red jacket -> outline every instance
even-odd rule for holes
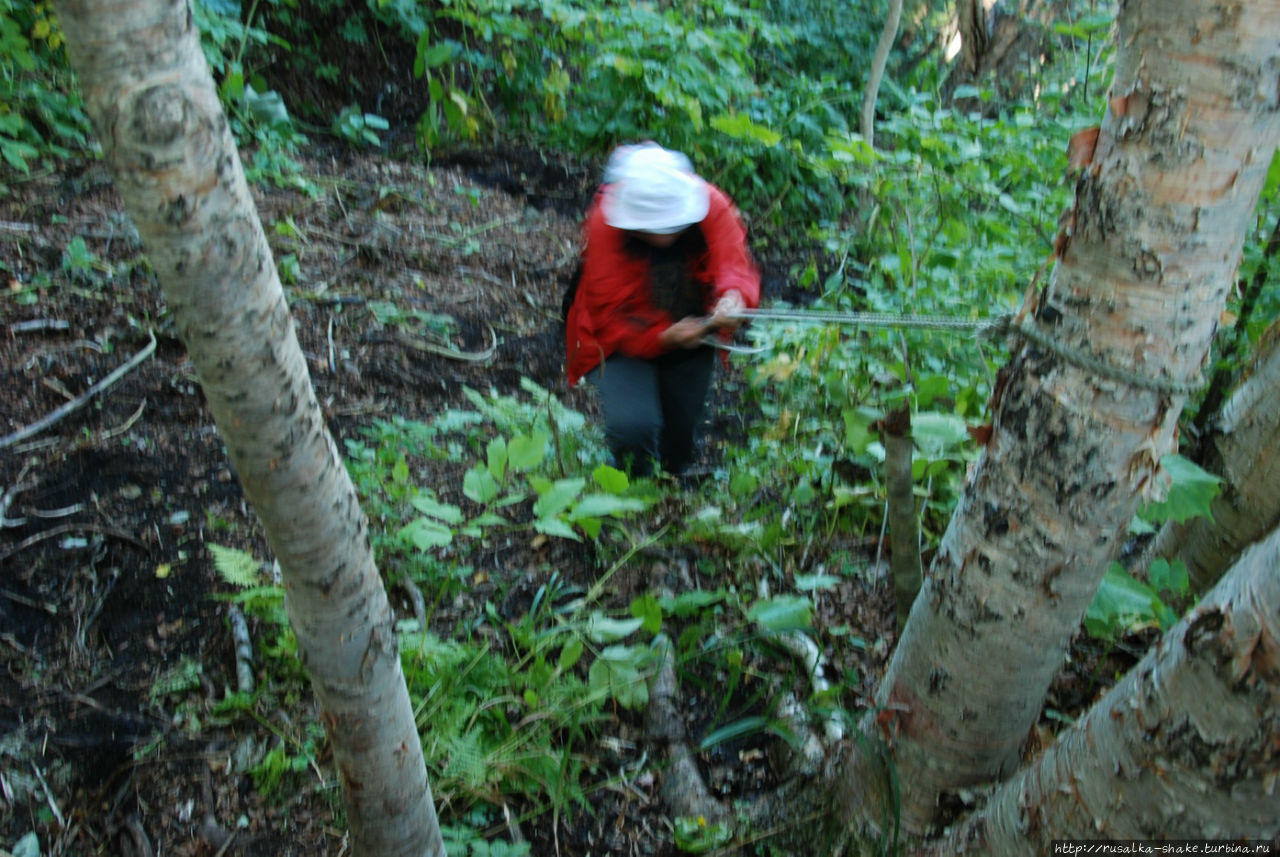
[[[601,191],[589,207],[583,226],[582,274],[566,322],[567,363],[571,386],[615,352],[642,359],[653,359],[668,350],[658,343],[660,334],[676,320],[655,306],[651,289],[648,259],[625,250],[625,232],[606,224],[600,205]],[[693,279],[709,287],[708,313],[718,299],[732,289],[739,292],[747,308],[758,306],[760,286],[759,273],[748,252],[744,227],[731,200],[715,186],[708,184],[710,199],[708,213],[699,225],[708,248],[691,266]]]

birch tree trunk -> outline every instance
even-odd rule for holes
[[[1051,840],[1270,839],[1280,834],[1280,795],[1274,790],[1280,775],[1280,608],[1280,531],[1249,550],[1217,587],[1080,720],[1062,735],[1034,764],[998,789],[985,805],[936,848],[938,854],[1042,855],[1052,853]]]
[[[1014,353],[1005,385],[993,395],[994,429],[954,514],[876,697],[882,714],[866,726],[887,733],[897,770],[904,827],[918,831],[935,821],[940,793],[1012,774],[1051,680],[1143,493],[1151,487],[1160,457],[1171,449],[1185,394],[1152,386],[1197,383],[1280,128],[1279,0],[1224,5],[1213,0],[1129,0],[1120,6],[1115,81],[1092,163],[1084,168],[1049,286],[1034,314],[1034,327],[1057,346],[1024,345]]]
[[[336,446],[325,427],[271,255],[205,61],[186,0],[67,0],[58,4],[72,59],[103,154],[142,238],[244,490],[260,517],[284,575],[288,610],[302,660],[313,682],[333,750],[356,854],[386,857],[444,855],[412,708],[402,674],[392,614],[370,550],[366,521]]]
[[[1187,567],[1194,592],[1205,592],[1228,569],[1243,549],[1280,524],[1280,400],[1275,391],[1280,388],[1280,326],[1273,326],[1255,359],[1251,372],[1226,403],[1212,428],[1204,468],[1224,478],[1223,492],[1211,503],[1211,518],[1199,517],[1179,524],[1171,522],[1162,528],[1147,555],[1152,557],[1181,558]]]
[[[879,88],[887,65],[888,57],[897,36],[904,0],[890,0],[890,7],[886,21],[873,58],[863,102],[861,116],[861,134],[868,145],[874,147],[874,120]]]

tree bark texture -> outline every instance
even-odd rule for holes
[[[861,134],[869,146],[874,146],[874,127],[875,111],[879,90],[887,64],[889,54],[897,36],[904,0],[890,0],[890,7],[886,21],[873,58],[862,106],[861,119]]]
[[[993,395],[993,431],[964,491],[877,695],[880,728],[891,743],[902,792],[903,824],[917,832],[935,821],[939,796],[946,791],[1011,775],[1054,673],[1136,508],[1153,483],[1160,458],[1171,449],[1185,394],[1150,389],[1151,382],[1198,382],[1280,128],[1279,0],[1226,4],[1206,0],[1129,0],[1121,5],[1115,80],[1092,163],[1084,166],[1059,247],[1061,256],[1033,317],[1037,327],[1077,357],[1102,361],[1128,375],[1115,381],[1047,349],[1026,343],[1014,352],[1005,383]]]
[[[71,56],[105,158],[140,233],[247,497],[257,510],[284,575],[289,613],[330,739],[357,855],[444,855],[414,717],[403,676],[390,608],[370,549],[366,519],[318,405],[268,245],[260,223],[185,0],[67,0],[58,4]]]
[[[1272,839],[1280,830],[1280,675],[1280,531],[1249,550],[1218,586],[1119,682],[1032,765],[997,790],[985,805],[939,845],[938,854],[1042,855],[1052,853],[1051,840]]]
[[[1280,388],[1280,325],[1272,325],[1247,376],[1226,403],[1211,430],[1203,467],[1223,478],[1222,493],[1212,502],[1209,518],[1199,517],[1180,523],[1171,522],[1161,529],[1147,555],[1184,560],[1194,592],[1203,592],[1210,588],[1246,547],[1280,524],[1280,400],[1275,391]]]
[[[990,30],[989,11],[995,0],[960,0],[957,4],[957,20],[961,43],[961,68],[968,78],[972,79],[977,76],[989,51],[991,34]]]
[[[944,86],[945,100],[951,101],[957,88],[963,84],[980,83],[993,85],[999,95],[985,106],[990,109],[998,108],[999,104],[1022,97],[1028,88],[1043,80],[1042,71],[1058,48],[1061,38],[1052,29],[1053,22],[1070,19],[1074,3],[1064,0],[958,0],[956,7],[956,29],[960,36],[960,50],[957,64],[952,70]],[[975,107],[979,104],[976,99],[959,99],[962,105]]]
[[[891,576],[893,581],[899,629],[904,627],[914,601],[920,590],[922,578],[917,508],[912,475],[912,465],[914,445],[911,435],[910,408],[905,406],[887,415],[881,422],[881,432],[884,442],[889,528],[891,544]]]

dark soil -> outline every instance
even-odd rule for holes
[[[6,276],[0,306],[0,775],[0,850],[35,830],[44,855],[315,855],[345,851],[340,803],[323,748],[290,797],[266,796],[244,772],[278,730],[302,735],[317,716],[306,684],[262,719],[218,720],[212,709],[237,679],[226,603],[210,596],[226,590],[205,545],[213,542],[268,557],[265,540],[236,480],[143,252],[102,167],[76,165],[11,183],[0,194],[0,265]],[[462,388],[516,393],[526,377],[589,416],[596,407],[587,391],[567,389],[562,362],[559,300],[576,257],[578,216],[593,188],[597,165],[553,163],[534,151],[474,153],[430,170],[410,160],[337,154],[304,165],[320,195],[258,187],[257,206],[278,260],[296,259],[296,280],[287,286],[299,337],[332,432],[340,444],[384,418],[425,420],[463,401]],[[675,854],[670,821],[659,794],[661,770],[641,761],[660,754],[646,739],[640,715],[618,710],[608,745],[594,748],[604,777],[632,770],[630,786],[594,791],[591,813],[533,815],[520,826],[536,854]],[[482,617],[488,600],[507,618],[521,615],[554,569],[567,582],[588,587],[603,569],[586,546],[514,541],[487,559],[491,571],[432,618],[432,629],[443,636]],[[841,703],[853,711],[866,705],[894,639],[892,598],[882,580],[859,575],[819,598],[819,625],[852,627],[871,644],[830,665],[828,675],[849,689]],[[714,589],[722,556],[654,551],[640,555],[611,579],[610,606],[619,607],[654,587]],[[776,786],[763,735],[726,741],[699,757],[707,784],[717,796],[751,799]],[[767,691],[744,681],[726,703],[718,686],[726,676],[688,667],[682,708],[693,736],[768,706]],[[474,354],[497,344],[490,360],[471,361],[418,349],[403,325],[378,319],[378,301],[401,311],[449,315],[457,324],[439,345]],[[1112,677],[1086,650],[1078,674],[1064,674],[1049,703],[1060,713],[1077,710]],[[751,422],[736,396],[738,369],[720,372],[707,452]],[[762,650],[748,656],[743,673],[785,675],[796,670],[788,655]],[[155,334],[155,353],[81,404],[78,398],[146,348]],[[694,485],[659,513],[678,527],[697,497]],[[200,668],[183,694],[157,693],[157,686],[193,663]],[[427,475],[442,492],[460,484],[461,462]],[[764,263],[768,290],[777,294],[788,265]],[[76,400],[76,408],[17,441],[4,437],[38,424]],[[839,545],[808,548],[815,564],[823,552],[850,549]],[[409,616],[413,607],[397,589],[393,601]],[[250,619],[255,643],[269,630]]]
[[[0,449],[0,665],[0,846],[35,830],[45,854],[274,855],[340,853],[344,842],[339,802],[322,751],[311,781],[290,799],[266,798],[245,773],[243,754],[261,753],[267,730],[316,719],[306,686],[265,725],[247,719],[213,726],[212,707],[236,681],[226,604],[210,596],[227,588],[213,568],[208,541],[268,556],[264,538],[241,493],[144,254],[103,168],[71,164],[64,170],[11,183],[0,199],[0,261],[7,276],[0,311],[0,438],[40,424],[155,342],[154,354],[61,417]],[[288,286],[297,330],[332,431],[340,444],[381,418],[427,419],[462,400],[462,387],[515,393],[527,377],[579,411],[593,412],[590,395],[565,385],[558,305],[577,247],[577,216],[592,189],[593,167],[548,163],[536,154],[505,151],[430,170],[409,161],[339,155],[305,165],[321,195],[258,187],[258,208],[278,259],[297,258],[296,280]],[[599,791],[594,813],[524,823],[535,854],[668,854],[673,840],[652,775],[631,789]],[[515,544],[493,560],[503,572],[433,619],[434,631],[481,614],[488,598],[518,616],[554,565],[565,580],[588,586],[601,571],[589,549]],[[750,796],[771,783],[764,753],[740,740],[703,756],[708,779],[718,794]],[[480,353],[498,339],[492,359],[471,362],[417,349],[402,327],[381,323],[372,309],[378,301],[457,320],[443,346]],[[687,557],[646,557],[616,575],[612,596],[620,606],[655,584],[687,585],[698,566]],[[724,710],[705,693],[687,701],[692,730],[761,703],[747,693]],[[619,766],[636,765],[647,751],[639,717],[618,711]],[[728,385],[721,385],[711,439],[743,420]],[[880,624],[885,605],[849,592],[841,611]],[[181,695],[156,693],[157,683],[196,663],[198,685]],[[874,660],[850,668],[871,685]],[[436,473],[440,485],[457,485],[459,473]]]

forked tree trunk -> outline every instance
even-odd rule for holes
[[[325,427],[271,255],[205,61],[187,0],[67,0],[58,4],[73,63],[106,161],[142,238],[244,490],[261,519],[284,575],[288,610],[302,660],[313,682],[332,747],[356,854],[386,857],[444,855],[413,713],[401,669],[391,611],[370,550],[367,523],[336,446]]]
[[[1052,840],[1245,839],[1267,841],[1280,834],[1280,796],[1275,790],[1280,774],[1280,594],[1280,535],[1279,531],[1249,550],[1213,591],[1092,708],[1027,769],[999,788],[982,808],[935,848],[937,854],[1043,855],[1053,853]]]
[[[1244,549],[1280,523],[1280,397],[1275,392],[1280,389],[1280,325],[1274,325],[1268,332],[1246,379],[1234,392],[1211,427],[1204,467],[1223,478],[1223,490],[1211,505],[1211,518],[1200,517],[1163,526],[1147,555],[1183,560],[1187,567],[1194,592],[1203,592],[1212,586]]]
[[[993,397],[994,429],[955,512],[877,695],[883,714],[866,726],[888,734],[901,788],[901,819],[910,831],[934,823],[941,793],[1010,775],[1064,652],[1163,454],[1171,450],[1185,394],[1151,389],[1152,384],[1197,382],[1280,130],[1277,57],[1280,0],[1225,5],[1212,0],[1129,0],[1120,7],[1115,81],[1092,164],[1083,168],[1056,269],[1035,315],[1035,328],[1056,342],[1058,350],[1027,343],[1014,353],[1006,385]]]

